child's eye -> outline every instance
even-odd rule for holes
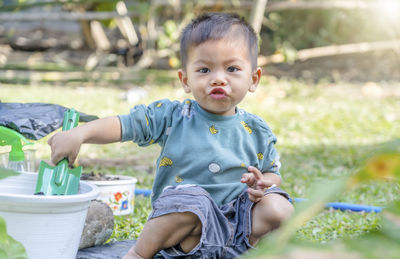
[[[239,70],[237,67],[231,66],[227,68],[227,71],[230,72],[235,72]]]
[[[210,70],[207,68],[202,68],[198,70],[200,73],[208,73]]]

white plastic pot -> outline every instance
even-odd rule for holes
[[[100,191],[100,195],[97,199],[109,205],[112,210],[114,215],[125,215],[132,214],[134,210],[135,196],[135,186],[137,179],[133,177],[120,175],[106,175],[106,177],[114,178],[118,176],[119,180],[97,181],[88,180],[87,182],[94,184],[99,187]]]
[[[79,191],[77,195],[51,196],[33,195],[35,190],[37,175],[36,173],[22,173],[19,175],[6,178],[0,180],[0,216],[5,219],[8,234],[18,241],[22,243],[26,250],[29,259],[71,259],[76,257],[83,228],[90,201],[96,198],[99,194],[99,190],[96,186],[81,180]]]

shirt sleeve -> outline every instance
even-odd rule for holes
[[[155,143],[160,143],[165,135],[167,129],[171,123],[174,105],[174,103],[168,100],[162,100],[153,103],[147,106],[143,105],[138,105],[131,109],[129,114],[125,115],[119,115],[122,127],[122,142],[127,141],[132,141],[136,143],[140,146],[146,146]]]
[[[278,175],[280,175],[280,169],[281,165],[280,161],[280,157],[275,147],[276,142],[277,140],[275,136],[271,133],[268,137],[267,142],[265,146],[265,150],[263,154],[262,167],[261,165],[262,171],[263,173],[268,172],[274,173]]]

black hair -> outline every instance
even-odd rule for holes
[[[187,65],[188,53],[191,47],[199,45],[209,40],[220,40],[230,33],[237,32],[247,41],[249,53],[249,57],[253,69],[257,68],[258,42],[257,35],[254,30],[243,18],[236,14],[232,13],[207,13],[200,16],[195,19],[183,29],[180,42],[180,51],[181,67],[185,70]],[[234,31],[231,29],[235,27]]]

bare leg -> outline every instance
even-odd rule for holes
[[[135,246],[130,249],[128,253],[124,258],[152,258],[156,253],[165,248],[172,247],[178,244],[180,244],[184,252],[188,252],[194,248],[200,241],[202,225],[197,215],[190,212],[184,212],[182,213],[174,213],[168,214],[152,219],[146,223],[139,237]]]
[[[286,219],[293,213],[294,209],[291,203],[285,198],[279,194],[272,193],[265,196],[257,203],[253,206],[252,213],[252,224],[251,235],[249,241],[251,245],[256,245],[262,236],[275,229],[279,227],[282,222]]]

